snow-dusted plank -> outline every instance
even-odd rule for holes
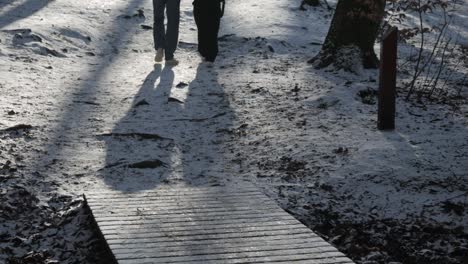
[[[269,247],[260,249],[240,247],[236,249],[229,249],[213,250],[215,249],[198,250],[191,248],[181,248],[175,251],[166,251],[144,252],[141,253],[137,252],[122,254],[115,254],[116,258],[121,259],[137,259],[158,258],[176,262],[180,261],[193,260],[195,261],[206,260],[241,259],[246,258],[279,257],[290,256],[298,257],[306,255],[314,255],[311,257],[318,259],[320,258],[325,259],[340,257],[344,256],[335,250],[309,247],[310,248],[292,248],[294,249]]]
[[[128,231],[137,230],[143,230],[155,228],[167,229],[180,230],[202,230],[221,229],[225,229],[227,228],[232,229],[247,228],[263,226],[277,226],[295,224],[297,223],[297,221],[291,220],[275,221],[277,220],[268,220],[266,221],[234,223],[230,222],[209,224],[211,225],[208,228],[204,225],[200,225],[196,222],[176,223],[154,223],[143,225],[137,225],[127,226],[125,230],[130,230]],[[115,230],[114,226],[105,226],[100,228],[104,233],[108,229],[110,234],[112,231],[119,232],[119,230]]]
[[[120,249],[143,251],[147,249],[157,249],[162,247],[166,248],[170,248],[182,246],[189,247],[191,246],[196,247],[202,246],[207,248],[212,247],[221,246],[225,248],[229,248],[250,245],[281,244],[289,243],[291,244],[300,242],[303,243],[314,243],[315,246],[319,247],[324,240],[318,237],[310,238],[308,234],[280,234],[278,235],[271,235],[263,237],[238,237],[224,238],[221,240],[168,240],[164,243],[154,241],[142,244],[143,243],[122,243],[112,244],[113,250],[122,250]]]
[[[99,197],[95,197],[99,199],[95,202],[105,203],[112,202],[110,203],[126,201],[130,202],[133,200],[138,200],[142,201],[143,198],[146,198],[154,200],[169,201],[189,200],[198,201],[213,201],[222,200],[220,201],[235,199],[241,199],[244,197],[253,197],[255,196],[261,199],[263,196],[262,194],[255,192],[248,192],[250,193],[228,194],[215,194],[217,193],[209,194],[180,195],[176,194],[171,195],[159,194],[152,195],[147,193],[130,196],[126,196],[106,197],[105,196]]]
[[[134,193],[111,192],[91,192],[86,195],[87,203],[109,247],[119,263],[263,263],[275,262],[294,263],[352,263],[349,259],[286,212],[256,189],[250,187],[243,190],[230,187],[206,187],[200,188],[171,186],[172,189],[164,188],[156,190]]]
[[[203,204],[207,205],[211,205],[222,204],[222,205],[239,203],[274,203],[263,195],[252,196],[252,195],[247,196],[232,196],[221,199],[205,198],[206,199],[188,198],[182,199],[178,198],[164,199],[160,199],[157,197],[152,197],[150,196],[142,198],[131,198],[119,200],[110,200],[88,201],[95,207],[121,206],[140,205],[140,206],[151,205],[157,202],[158,206],[162,207],[167,206],[173,208],[175,202],[177,204],[183,203],[189,205]],[[255,201],[251,199],[255,197]]]
[[[255,237],[266,237],[280,235],[289,235],[306,234],[310,234],[302,230],[296,230],[274,230],[253,232],[249,232],[208,234],[198,234],[182,236],[172,236],[169,232],[161,236],[157,236],[149,235],[145,237],[121,237],[110,235],[105,235],[104,233],[105,238],[109,244],[119,244],[142,243],[156,242],[185,241],[193,241],[210,240],[215,241],[228,239],[232,238],[239,239]]]
[[[295,261],[305,261],[302,263],[315,264],[343,264],[354,263],[346,257],[341,257],[339,256],[333,257],[332,256],[323,258],[316,255],[318,254],[311,253],[313,254],[293,254],[291,255],[251,257],[247,255],[244,257],[240,256],[228,255],[216,257],[206,257],[202,256],[182,257],[176,258],[172,257],[168,258],[152,258],[130,259],[118,260],[119,264],[148,264],[163,263],[170,264],[175,263],[182,264],[180,263],[201,264],[230,264],[265,263],[273,263],[280,262],[295,263]]]
[[[289,243],[273,244],[241,245],[232,246],[228,244],[223,246],[214,245],[206,246],[207,245],[199,246],[195,244],[188,244],[177,247],[170,247],[148,248],[142,250],[128,249],[116,249],[113,251],[116,256],[121,259],[128,259],[135,258],[135,256],[142,258],[162,257],[181,256],[204,255],[239,254],[249,252],[257,253],[261,252],[265,252],[264,254],[270,255],[274,252],[279,251],[293,253],[297,254],[310,253],[325,254],[323,253],[331,252],[335,253],[336,249],[324,243],[319,243],[315,244],[309,243]]]
[[[198,218],[196,222],[185,219],[180,221],[176,221],[166,218],[162,218],[157,221],[151,220],[142,220],[129,222],[120,220],[120,221],[105,222],[101,222],[100,225],[101,230],[111,229],[115,229],[116,226],[126,225],[126,228],[131,229],[138,228],[145,225],[150,226],[154,225],[158,226],[165,225],[169,225],[173,226],[176,225],[181,227],[188,226],[198,226],[204,228],[207,226],[202,223],[206,220]],[[261,225],[264,223],[274,222],[291,221],[295,223],[296,219],[292,220],[290,216],[277,215],[269,216],[268,215],[262,216],[255,215],[248,218],[237,218],[239,219],[231,218],[220,218],[213,222],[214,219],[208,219],[205,221],[211,221],[210,226],[216,226],[234,224],[240,224],[248,226],[251,225]]]
[[[143,226],[138,229],[133,229],[111,230],[102,230],[103,233],[107,235],[129,235],[129,234],[137,236],[140,234],[147,234],[165,232],[171,232],[171,236],[181,235],[185,233],[192,235],[196,234],[223,233],[231,233],[240,232],[237,230],[243,230],[243,232],[248,232],[266,230],[284,230],[287,225],[286,224],[282,225],[269,225],[238,227],[233,228],[231,227],[222,225],[220,226],[204,228],[180,227],[176,225],[168,226],[170,225],[162,226]],[[296,224],[289,224],[291,228],[299,229],[303,227],[299,224],[295,223]]]
[[[187,230],[179,231],[171,229],[146,229],[145,231],[129,232],[123,228],[120,232],[112,234],[108,234],[104,233],[107,239],[127,239],[131,238],[133,239],[162,238],[169,237],[173,238],[182,237],[201,237],[205,236],[209,239],[219,236],[224,237],[228,237],[232,235],[237,236],[241,233],[243,235],[248,235],[253,234],[259,236],[269,235],[267,233],[274,231],[294,232],[307,231],[302,229],[300,225],[295,225],[290,227],[280,226],[271,226],[246,228],[235,230],[237,229],[218,229],[196,230]]]
[[[96,217],[103,219],[107,218],[124,217],[139,217],[143,214],[145,217],[156,216],[172,216],[177,217],[180,215],[184,216],[188,214],[205,214],[205,212],[207,216],[213,216],[229,214],[242,213],[248,212],[256,207],[253,206],[241,206],[235,209],[225,208],[213,207],[203,208],[198,208],[191,210],[188,208],[179,208],[172,210],[167,209],[149,208],[141,208],[130,210],[120,210],[112,209],[113,211],[108,213],[104,213],[97,216]],[[266,206],[261,208],[261,210],[257,213],[267,213],[276,208],[272,206]]]
[[[270,208],[276,206],[275,204],[271,203],[267,203],[260,201],[256,204],[255,201],[247,201],[235,202],[227,204],[219,203],[214,204],[204,203],[185,203],[165,204],[161,204],[156,201],[151,202],[153,203],[129,204],[121,204],[117,205],[113,204],[109,204],[108,206],[102,205],[97,206],[92,204],[92,206],[104,215],[107,214],[113,214],[122,213],[126,214],[137,213],[141,211],[145,211],[145,213],[152,212],[152,214],[157,214],[157,212],[161,212],[166,213],[167,211],[171,211],[176,213],[186,211],[200,211],[204,210],[215,211],[225,210],[229,209],[234,210],[242,210],[250,208],[255,207],[255,205],[261,203],[264,208]]]
[[[294,247],[294,245],[307,245],[313,243],[315,247],[331,247],[330,244],[319,238],[300,237],[294,236],[294,239],[286,235],[284,236],[278,236],[274,239],[270,238],[267,239],[263,238],[237,239],[227,239],[219,241],[215,244],[210,240],[193,242],[194,241],[173,241],[169,243],[147,243],[143,245],[137,244],[122,244],[113,246],[114,252],[123,253],[132,252],[136,250],[140,252],[166,250],[172,250],[176,248],[186,248],[191,247],[195,249],[199,248],[208,249],[206,248],[215,249],[220,248],[224,249],[244,247],[257,248],[267,246],[275,246]]]
[[[185,192],[175,188],[167,188],[162,189],[158,189],[146,191],[130,192],[113,191],[97,192],[88,192],[87,194],[94,197],[104,199],[124,198],[139,197],[145,197],[149,196],[156,197],[160,196],[169,197],[175,196],[186,197],[219,197],[235,195],[244,194],[255,193],[259,194],[258,190],[254,188],[250,188],[234,189],[231,187],[222,187],[223,190],[217,189],[212,189],[215,187],[202,187],[198,188],[192,187],[184,187]]]
[[[143,211],[139,216],[126,216],[118,215],[114,216],[110,215],[102,216],[96,215],[95,218],[101,222],[126,221],[152,220],[154,221],[158,219],[166,219],[169,221],[179,222],[180,221],[194,221],[190,218],[194,218],[198,221],[207,221],[214,222],[220,219],[225,219],[229,218],[236,219],[244,219],[250,217],[258,217],[260,218],[264,216],[265,218],[278,216],[282,215],[276,212],[272,212],[267,210],[263,210],[260,208],[258,212],[253,212],[250,210],[244,210],[232,211],[218,212],[208,213],[201,215],[196,214],[196,212],[187,213],[183,214],[179,214],[180,218],[175,214],[170,214],[170,216],[160,215],[153,215],[151,214],[145,215]],[[167,217],[172,217],[171,219],[167,219]]]
[[[216,224],[224,222],[233,222],[240,223],[253,222],[257,222],[275,220],[287,220],[291,219],[291,216],[277,213],[270,213],[262,216],[255,214],[249,215],[251,214],[238,215],[226,217],[227,216],[213,217],[197,217],[196,224]],[[135,225],[152,224],[156,222],[169,223],[180,223],[182,224],[195,222],[190,219],[190,215],[188,214],[186,219],[178,219],[176,220],[165,217],[149,217],[136,220],[128,221],[120,219],[102,220],[98,221],[101,227],[106,226],[119,226],[123,225],[130,226]],[[95,217],[96,221],[100,219],[98,219]]]

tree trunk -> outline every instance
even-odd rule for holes
[[[343,54],[349,55],[350,52],[361,61],[364,68],[377,68],[379,63],[373,47],[379,30],[380,25],[385,13],[385,0],[339,0],[327,36],[320,52],[317,56],[308,62],[314,64],[318,68],[323,68],[333,64],[338,68],[348,69],[344,61]],[[352,61],[349,66],[353,67]]]

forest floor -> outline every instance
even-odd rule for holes
[[[462,263],[468,254],[467,192],[468,188],[468,91],[465,80],[468,69],[468,9],[466,1],[453,9],[455,22],[450,29],[459,36],[447,63],[455,66],[447,84],[447,95],[439,100],[405,100],[404,84],[412,74],[400,68],[395,131],[384,132],[376,130],[378,71],[358,69],[354,74],[332,69],[316,70],[306,62],[321,49],[333,13],[324,7],[299,10],[300,0],[228,1],[220,37],[220,56],[213,67],[202,63],[196,51],[196,28],[193,21],[191,1],[182,1],[180,45],[175,56],[182,62],[176,68],[153,64],[151,0],[80,1],[26,0],[0,2],[0,195],[0,263],[106,263],[101,243],[95,234],[81,196],[84,191],[112,189],[127,191],[149,190],[162,184],[203,185],[220,185],[243,181],[253,183],[293,215],[359,263]],[[415,40],[401,44],[400,63],[413,62]],[[418,24],[411,15],[403,27]],[[433,15],[429,23],[437,23],[437,16]]]

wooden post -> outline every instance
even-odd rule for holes
[[[397,53],[398,31],[397,27],[393,27],[387,31],[383,37],[382,41],[381,50],[380,75],[378,105],[378,130],[391,130],[395,129],[395,115],[396,109],[395,105],[396,89],[396,79],[397,71],[396,67],[397,63]]]

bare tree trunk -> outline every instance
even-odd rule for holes
[[[350,48],[356,51],[354,56],[359,56],[364,68],[377,68],[379,63],[373,47],[379,30],[380,25],[385,13],[386,0],[339,0],[330,27],[329,31],[321,51],[317,56],[308,62],[313,64],[318,68],[322,68],[333,64],[339,68],[344,68],[340,64],[343,58],[340,58],[340,50]]]

